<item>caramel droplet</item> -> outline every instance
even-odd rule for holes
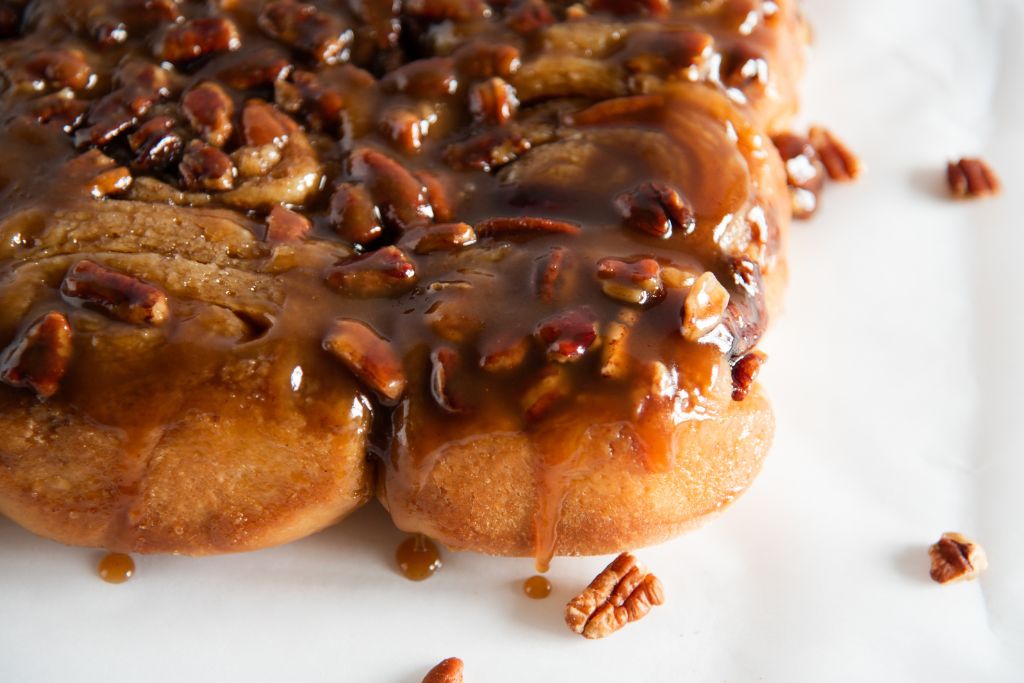
[[[549,580],[544,577],[539,575],[535,575],[525,580],[523,584],[523,590],[527,597],[537,600],[546,598],[551,592],[552,586]]]
[[[396,560],[400,570],[407,579],[414,581],[421,581],[428,578],[441,568],[442,564],[437,546],[430,540],[419,533],[404,540],[398,547],[396,554]]]
[[[99,562],[98,571],[100,578],[106,582],[114,584],[120,584],[125,582],[133,576],[135,571],[135,563],[131,556],[119,553],[109,553]]]

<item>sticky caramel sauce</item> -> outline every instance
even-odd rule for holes
[[[135,563],[133,559],[130,555],[119,553],[109,553],[102,558],[98,564],[98,573],[100,578],[107,583],[116,584],[124,583],[133,577],[135,572]]]
[[[535,600],[540,600],[546,598],[551,593],[552,585],[550,581],[545,576],[535,575],[523,581],[523,591],[526,596]]]
[[[443,565],[437,545],[423,534],[414,534],[400,543],[395,554],[396,562],[400,571],[404,577],[412,581],[423,581],[434,575]]]

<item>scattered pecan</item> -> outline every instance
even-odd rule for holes
[[[383,402],[392,404],[398,401],[406,391],[407,382],[402,362],[389,342],[365,323],[349,319],[339,319],[333,325],[323,340],[323,347],[335,356],[364,384],[376,393]]]
[[[415,265],[401,249],[393,246],[387,246],[365,255],[347,259],[332,267],[327,274],[328,283],[348,295],[359,297],[375,297],[392,296],[408,290],[416,282],[417,276]]]
[[[274,145],[282,148],[287,143],[290,133],[294,128],[293,122],[284,114],[278,111],[273,105],[261,100],[254,99],[246,102],[242,114],[242,126],[243,134],[246,144],[252,146]]]
[[[95,101],[90,105],[85,122],[85,126],[76,131],[74,140],[77,147],[100,146],[107,144],[136,125],[141,117],[146,115],[154,104],[159,101],[161,95],[156,91],[145,87],[125,86]]]
[[[167,116],[157,116],[145,122],[128,136],[129,147],[136,154],[130,166],[135,170],[145,172],[160,170],[177,162],[181,156],[184,146],[183,138],[175,129],[175,120]]]
[[[477,240],[477,236],[472,226],[464,223],[440,223],[426,226],[416,229],[415,234],[411,233],[412,239],[407,241],[412,244],[413,251],[418,254],[426,254],[441,251],[452,251],[475,244]]]
[[[304,113],[310,127],[315,130],[339,130],[341,125],[346,102],[345,94],[336,87],[324,85],[316,74],[306,71],[295,71],[289,81],[276,81],[275,86],[275,101],[282,110],[294,114]],[[353,67],[340,67],[340,69],[351,69],[347,74],[355,76],[356,87],[367,89],[374,83],[372,76]]]
[[[269,3],[264,7],[258,18],[258,25],[269,36],[304,53],[316,61],[325,64],[332,64],[348,59],[348,49],[353,37],[353,31],[334,15],[320,10],[316,5],[303,3],[292,0],[279,0]]]
[[[241,46],[241,39],[237,28],[233,22],[223,17],[206,17],[189,20],[179,24],[173,24],[167,27],[154,46],[154,55],[157,59],[177,64],[185,63],[209,54],[238,50]]]
[[[566,607],[565,620],[571,630],[589,639],[603,638],[617,631],[627,624],[642,618],[655,606],[664,603],[664,592],[660,581],[643,567],[631,553],[624,552],[603,570],[581,594],[571,600]]]
[[[422,19],[432,22],[438,22],[449,20],[456,22],[467,21],[485,17],[489,11],[488,6],[481,0],[407,0],[403,6],[404,13]]]
[[[435,57],[410,62],[388,73],[381,82],[382,86],[389,91],[402,93],[426,99],[436,99],[455,94],[458,89],[459,83],[453,58]]]
[[[362,149],[353,153],[350,158],[350,173],[354,180],[364,183],[379,210],[380,216],[385,226],[400,231],[404,231],[427,222],[433,218],[433,210],[427,198],[427,193],[423,183],[398,162],[385,154],[369,149]]]
[[[52,122],[58,124],[64,132],[70,134],[83,122],[89,106],[88,102],[75,98],[73,91],[69,89],[63,89],[58,92],[46,95],[34,101],[32,110],[32,114],[39,123],[44,124]]]
[[[586,5],[591,11],[606,12],[618,16],[642,16],[663,17],[668,13],[670,6],[669,0],[587,0]]]
[[[72,332],[67,316],[52,310],[35,321],[5,349],[0,358],[0,380],[12,386],[32,388],[42,399],[55,395],[66,372],[72,353]]]
[[[463,663],[461,659],[452,657],[445,659],[429,671],[421,683],[463,683]]]
[[[612,321],[606,328],[602,350],[601,368],[600,373],[602,377],[609,379],[624,379],[628,374],[630,363],[630,358],[628,348],[628,342],[632,327],[636,324],[639,318],[637,312],[632,310],[622,310],[617,321]]]
[[[502,217],[487,219],[479,223],[475,227],[478,236],[483,238],[490,237],[505,238],[511,236],[569,235],[574,236],[581,234],[582,228],[578,223],[538,217],[519,216],[521,217]]]
[[[134,89],[141,92],[154,94],[157,98],[165,98],[169,96],[172,90],[171,73],[160,66],[144,60],[132,58],[125,61],[119,65],[114,78],[114,84],[120,89]]]
[[[664,294],[664,286],[661,279],[661,265],[655,260],[650,258],[628,261],[612,258],[604,258],[597,264],[597,275],[604,293],[611,298],[624,302],[644,306],[661,298]]]
[[[807,218],[814,214],[818,205],[818,198],[824,182],[826,170],[816,150],[807,138],[790,133],[783,133],[771,138],[786,166],[788,186],[790,190],[793,215],[797,218]]]
[[[982,547],[959,533],[947,532],[942,535],[939,541],[928,548],[931,564],[930,576],[936,582],[943,584],[964,580],[973,580],[988,567],[987,557]]]
[[[185,188],[191,191],[217,191],[230,190],[234,185],[236,170],[231,160],[224,152],[217,148],[197,140],[193,140],[185,151],[184,156],[179,165],[179,170]]]
[[[862,171],[862,166],[858,157],[841,141],[830,131],[821,127],[810,127],[808,137],[818,154],[831,180],[841,182],[847,182],[857,179]]]
[[[125,274],[89,260],[83,259],[78,262],[67,272],[61,287],[64,298],[78,300],[88,305],[102,309],[112,317],[121,321],[139,325],[162,325],[169,318],[170,310],[166,294],[158,288],[130,275]]]
[[[84,54],[81,50],[69,48],[52,48],[42,50],[34,54],[27,62],[25,67],[30,76],[41,81],[41,86],[54,89],[69,88],[75,91],[87,90],[95,81],[95,74],[87,62]]]
[[[63,174],[75,185],[81,184],[91,196],[98,199],[125,191],[131,186],[132,176],[126,168],[117,165],[115,161],[98,150],[94,149],[78,156],[69,161],[63,168]]]
[[[280,50],[276,48],[240,54],[239,58],[226,66],[220,67],[216,73],[216,79],[229,87],[239,90],[250,90],[275,85],[289,76],[292,72],[294,67],[287,57],[281,54]]]
[[[188,91],[184,96],[182,102],[182,110],[193,129],[208,143],[216,147],[224,147],[233,132],[232,118],[234,114],[234,105],[231,99],[220,85],[212,82],[205,82]]]
[[[695,342],[711,331],[720,323],[729,303],[730,296],[728,292],[719,282],[713,273],[709,271],[701,275],[687,294],[682,311],[682,333],[685,339]]]
[[[530,347],[530,340],[527,336],[516,339],[510,339],[503,337],[489,340],[482,345],[479,365],[483,370],[494,373],[500,373],[509,372],[520,367],[525,359]]]
[[[572,387],[567,370],[563,367],[555,365],[549,365],[542,370],[537,380],[524,394],[521,402],[523,407],[525,416],[528,421],[537,421],[549,414],[553,409],[571,396],[572,392]]]
[[[580,360],[584,354],[598,343],[598,326],[597,317],[589,307],[581,307],[550,316],[537,325],[535,334],[545,347],[548,358],[558,363],[574,362]]]
[[[377,239],[384,233],[380,215],[369,193],[362,185],[351,183],[342,183],[336,189],[330,201],[330,222],[337,233],[344,239],[354,244],[365,246]]]
[[[231,153],[230,158],[235,165],[239,178],[255,178],[267,175],[282,159],[282,151],[276,144],[267,144],[258,146],[242,146]]]
[[[563,247],[553,247],[538,263],[538,267],[534,279],[538,298],[542,301],[550,303],[556,299],[565,285],[565,272],[568,267],[570,255],[569,251]]]
[[[731,373],[733,386],[732,397],[733,401],[742,401],[748,396],[759,373],[761,368],[767,360],[767,356],[763,352],[754,350],[737,359],[733,364]]]
[[[521,34],[530,34],[555,23],[556,19],[550,8],[544,0],[517,0],[505,11],[505,24],[514,31]]]
[[[735,88],[743,88],[749,85],[756,84],[762,86],[766,85],[768,81],[768,62],[761,52],[745,43],[740,43],[724,56],[722,64],[722,80],[727,86]]]
[[[268,242],[291,242],[300,241],[309,233],[312,228],[310,221],[303,215],[279,205],[274,207],[269,214],[267,220],[267,232],[266,237]]]
[[[475,170],[490,172],[509,163],[531,148],[531,143],[524,133],[515,126],[507,126],[497,129],[487,130],[462,141],[449,145],[444,152],[444,159],[452,167],[459,170]]]
[[[511,45],[474,41],[463,44],[453,53],[456,69],[459,73],[468,79],[476,80],[497,77],[506,79],[517,71],[521,65],[521,54],[519,49]]]
[[[459,414],[466,412],[468,407],[465,398],[453,387],[453,379],[461,363],[460,357],[457,351],[450,347],[442,347],[433,351],[431,355],[431,376],[430,381],[432,394],[438,405],[448,413]]]
[[[440,223],[449,223],[453,221],[454,216],[448,184],[439,174],[422,170],[415,173],[416,178],[420,180],[427,191],[429,202],[433,210],[433,218]]]
[[[474,118],[480,123],[501,125],[509,121],[515,114],[519,105],[514,88],[501,78],[495,77],[476,84],[471,89],[469,95],[469,109]]]
[[[975,158],[963,158],[958,161],[947,163],[947,180],[949,188],[953,196],[961,198],[974,198],[997,194],[1001,191],[1001,184],[996,174],[984,160]]]
[[[391,106],[382,114],[379,125],[382,134],[387,138],[401,151],[410,154],[418,152],[421,148],[424,139],[428,133],[432,119],[437,118],[429,114],[425,115],[419,108],[405,105]]]
[[[627,226],[644,233],[667,240],[675,233],[686,235],[692,234],[696,228],[696,219],[692,209],[675,188],[660,182],[648,181],[633,189],[618,196],[615,200],[615,205]]]

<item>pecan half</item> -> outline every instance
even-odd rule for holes
[[[797,218],[807,218],[814,214],[818,206],[818,196],[823,186],[826,173],[825,168],[815,148],[807,138],[790,133],[783,133],[771,138],[786,166],[788,186],[790,190],[793,215]]]
[[[380,152],[369,149],[362,149],[353,153],[350,159],[350,173],[354,180],[364,183],[379,210],[380,216],[385,226],[401,232],[430,221],[433,217],[433,210],[428,200],[426,189],[421,181],[396,160]]]
[[[553,247],[543,259],[539,261],[534,279],[538,298],[542,301],[549,303],[554,302],[565,286],[565,272],[569,266],[570,253],[565,247]]]
[[[496,77],[507,78],[516,72],[521,65],[521,54],[519,49],[511,45],[505,44],[497,44],[480,41],[473,41],[461,45],[453,54],[457,71],[468,79],[476,80]]]
[[[862,171],[862,166],[858,157],[840,140],[830,131],[821,127],[810,127],[808,137],[818,154],[831,180],[839,182],[847,182],[855,180],[859,177]]]
[[[479,364],[483,370],[494,373],[500,373],[509,372],[520,367],[524,361],[530,349],[530,339],[526,337],[511,339],[504,337],[489,340],[482,345]]]
[[[670,6],[669,0],[588,0],[585,5],[592,11],[606,12],[618,16],[642,16],[663,17],[668,13]]]
[[[952,195],[959,198],[974,198],[997,194],[1001,191],[1001,184],[997,175],[984,160],[976,158],[963,158],[958,161],[947,163],[947,182]]]
[[[437,99],[455,94],[459,86],[454,59],[446,57],[434,57],[410,62],[388,73],[380,84],[387,90],[427,99]]]
[[[444,152],[444,159],[452,167],[459,170],[475,170],[490,172],[511,162],[531,148],[532,144],[528,137],[515,125],[485,131],[462,141],[449,145]]]
[[[628,374],[630,363],[630,358],[628,350],[628,342],[631,331],[639,318],[637,312],[632,310],[623,310],[616,321],[611,322],[606,328],[603,341],[601,367],[600,373],[602,377],[609,379],[624,379]]]
[[[568,235],[575,236],[581,234],[582,230],[580,224],[560,220],[537,217],[522,216],[518,217],[502,217],[487,219],[474,226],[479,237],[496,237],[503,238],[514,236]]]
[[[81,184],[90,195],[97,199],[124,192],[131,186],[133,180],[129,171],[97,149],[93,149],[72,159],[63,166],[62,173],[73,185]]]
[[[421,170],[415,173],[415,177],[419,180],[426,189],[430,204],[433,210],[433,219],[440,223],[453,223],[454,213],[451,201],[451,191],[448,182],[441,176],[435,172]]]
[[[282,160],[282,150],[276,144],[266,144],[268,145],[252,146],[247,145],[240,147],[231,153],[230,157],[237,169],[238,176],[244,179],[255,178],[265,176]]]
[[[219,191],[230,190],[234,185],[236,174],[236,170],[232,161],[224,152],[217,148],[197,140],[193,140],[185,152],[184,156],[179,165],[179,170],[185,188],[192,191]]]
[[[103,310],[115,319],[134,324],[159,326],[166,322],[171,314],[166,294],[160,289],[141,280],[84,258],[69,269],[60,288],[63,296]]]
[[[467,407],[465,398],[456,391],[453,385],[453,379],[461,363],[460,357],[457,351],[450,347],[442,347],[433,351],[431,355],[431,374],[430,383],[432,395],[439,406],[447,412],[454,414],[466,413]]]
[[[402,241],[412,244],[413,251],[418,254],[425,254],[443,251],[452,251],[475,244],[477,240],[477,236],[472,226],[464,223],[445,223],[443,224],[434,224],[417,229],[408,235],[412,238]]]
[[[175,163],[180,159],[184,146],[183,137],[175,129],[176,122],[171,117],[159,116],[146,121],[128,136],[129,146],[136,155],[130,164],[134,170],[146,172],[160,170]]]
[[[0,358],[0,380],[11,386],[31,388],[42,398],[48,398],[56,393],[68,367],[73,349],[72,331],[66,316],[52,310],[35,321],[5,349]]]
[[[32,113],[38,123],[45,124],[52,122],[57,123],[64,132],[70,134],[82,123],[89,106],[88,102],[75,98],[74,92],[69,89],[63,89],[58,92],[43,96],[33,102]]]
[[[943,584],[964,580],[973,580],[988,567],[987,556],[981,546],[959,533],[947,532],[942,535],[939,541],[928,548],[929,555],[931,559],[930,577],[936,582]]]
[[[311,222],[303,215],[279,205],[274,207],[269,214],[267,220],[267,242],[291,242],[300,241],[307,236],[312,228]]]
[[[366,246],[378,238],[384,233],[380,214],[369,193],[362,185],[351,183],[342,183],[336,189],[330,200],[330,223],[337,233],[344,239],[354,244]]]
[[[537,327],[535,334],[545,347],[548,358],[558,363],[574,362],[580,360],[586,352],[596,345],[599,339],[598,334],[597,317],[589,307],[580,307],[551,316],[540,322]]]
[[[389,341],[384,338],[363,322],[349,319],[342,319],[335,322],[325,337],[322,346],[341,361],[357,379],[377,394],[382,401],[389,404],[397,402],[406,391],[407,381],[402,363]]]
[[[232,118],[234,114],[234,103],[219,84],[211,82],[205,82],[188,91],[182,99],[182,110],[193,129],[207,142],[216,147],[224,147],[233,132]]]
[[[747,397],[762,367],[767,360],[767,355],[760,351],[752,351],[739,358],[733,363],[731,372],[733,386],[732,397],[733,401],[742,401]]]
[[[555,23],[556,19],[550,8],[544,0],[517,0],[506,10],[505,19],[506,25],[514,31],[521,34],[530,34]]]
[[[326,64],[332,64],[348,59],[348,49],[353,37],[353,31],[337,17],[321,10],[316,5],[297,2],[293,0],[277,0],[266,5],[258,17],[258,25],[269,36],[307,55],[318,62]]]
[[[514,88],[501,78],[495,77],[474,85],[471,89],[469,95],[469,108],[471,113],[478,122],[489,124],[501,125],[509,121],[515,114],[519,105]]]
[[[628,261],[612,258],[604,258],[597,264],[597,276],[601,283],[602,291],[609,297],[623,302],[644,306],[661,298],[664,294],[664,286],[661,279],[661,265],[655,260],[650,258]]]
[[[745,43],[740,43],[724,56],[722,64],[722,80],[727,86],[741,89],[754,84],[764,87],[768,81],[768,62],[763,53]]]
[[[278,111],[273,105],[258,99],[246,101],[242,114],[242,129],[246,145],[255,146],[274,145],[281,148],[287,143],[290,132],[295,129],[294,123],[284,114]]]
[[[571,396],[572,392],[572,387],[568,373],[564,367],[558,366],[547,366],[542,371],[539,377],[534,383],[524,394],[521,402],[524,409],[525,418],[529,421],[537,421],[549,414],[554,408]]]
[[[664,604],[664,592],[660,581],[643,567],[631,553],[624,552],[603,570],[581,594],[571,600],[566,607],[565,620],[571,630],[589,639],[603,638],[617,631],[627,624],[642,618],[655,606]]]
[[[717,279],[714,274],[709,271],[701,275],[687,294],[682,311],[682,333],[685,339],[696,342],[710,332],[720,323],[729,303],[730,295]]]
[[[80,91],[89,88],[95,81],[95,74],[86,60],[85,55],[81,50],[64,48],[53,48],[39,51],[28,60],[25,67],[30,76],[41,81],[40,86],[54,89],[69,88],[75,91]]]
[[[417,277],[415,265],[401,249],[388,245],[369,254],[348,259],[332,267],[327,274],[327,280],[329,284],[348,295],[358,297],[378,297],[393,296],[406,291],[415,284]]]
[[[421,683],[463,683],[463,663],[461,659],[452,657],[445,659],[429,671]]]
[[[735,286],[723,319],[723,324],[732,338],[730,353],[735,358],[754,348],[766,329],[767,321],[767,311],[763,294],[764,286],[760,269],[757,263],[747,258],[734,258],[729,262],[728,275]]]
[[[401,105],[390,107],[382,114],[379,125],[380,130],[398,150],[408,154],[414,154],[421,149],[423,142],[429,131],[432,120],[436,120],[436,116],[432,115],[429,111],[425,112],[420,108],[410,106]]]
[[[160,60],[178,64],[188,62],[208,54],[238,50],[241,46],[240,34],[234,23],[225,17],[205,17],[190,20],[167,27],[154,46],[154,56]]]
[[[696,220],[693,210],[676,189],[664,183],[648,181],[630,191],[620,194],[615,200],[615,206],[627,226],[638,231],[663,239],[667,239],[677,232],[683,235],[692,234],[696,228]]]

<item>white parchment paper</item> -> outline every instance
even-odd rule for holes
[[[0,519],[0,681],[106,681],[116,677],[148,681],[347,681],[418,682],[431,665],[451,654],[466,660],[468,683],[540,681],[1024,681],[1024,279],[1024,228],[1018,203],[1024,181],[1024,3],[1018,0],[807,0],[817,40],[805,90],[805,119],[827,123],[861,154],[870,170],[860,184],[829,189],[818,218],[793,230],[788,310],[766,344],[773,358],[764,372],[780,422],[777,441],[761,479],[729,512],[703,530],[640,554],[664,581],[669,603],[606,642],[588,642],[570,634],[560,621],[563,605],[609,558],[555,561],[552,597],[536,603],[521,596],[520,582],[532,573],[531,562],[448,553],[443,571],[425,584],[409,584],[392,569],[392,553],[401,536],[375,506],[338,527],[291,546],[243,556],[202,559],[141,557],[136,579],[122,586],[107,586],[93,576],[97,552],[49,544]],[[945,530],[961,530],[986,546],[992,567],[978,582],[940,587],[929,581],[926,547]],[[957,203],[945,198],[942,174],[947,157],[983,155],[1000,171],[1007,191],[993,202]]]

